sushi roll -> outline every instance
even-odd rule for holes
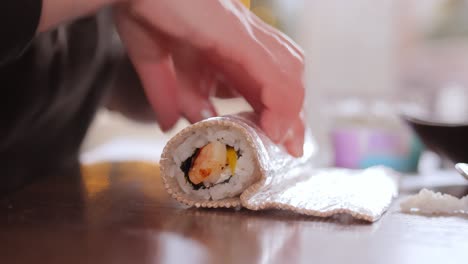
[[[282,148],[272,142],[258,127],[255,116],[246,114],[211,118],[192,125],[184,129],[172,138],[164,148],[160,162],[162,179],[167,192],[178,201],[189,206],[209,208],[230,207],[244,207],[251,210],[274,209],[287,210],[301,214],[322,217],[327,217],[338,214],[348,214],[355,218],[371,222],[378,220],[391,204],[392,200],[398,193],[397,175],[383,167],[370,168],[363,171],[327,168],[320,169],[315,167],[313,160],[316,153],[310,136],[305,137],[304,155],[300,158],[295,158],[286,153]]]
[[[231,117],[212,118],[190,126],[180,132],[167,143],[161,158],[161,169],[166,188],[176,199],[188,205],[204,207],[234,207],[240,204],[239,197],[246,189],[261,179],[264,172],[260,159],[259,146],[262,142],[252,125],[247,125],[246,120],[231,116]]]

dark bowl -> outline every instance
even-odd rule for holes
[[[450,160],[455,163],[462,162],[468,162],[468,123],[456,124],[445,123],[431,120],[425,120],[403,114],[402,117],[407,124],[411,127],[425,145],[429,149]]]

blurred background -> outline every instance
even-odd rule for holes
[[[401,113],[421,118],[428,118],[449,124],[467,123],[468,47],[468,0],[356,0],[350,1],[328,0],[253,0],[244,2],[263,20],[284,32],[301,45],[306,55],[306,65],[305,81],[307,89],[305,112],[313,137],[319,148],[317,163],[321,166],[334,166],[352,168],[363,168],[379,164],[388,165],[400,171],[411,173],[448,166],[442,157],[428,150],[421,141],[402,120]],[[156,124],[142,124],[129,120],[117,113],[102,108],[95,119],[82,147],[82,161],[86,163],[98,161],[98,159],[125,160],[132,159],[157,161],[167,139],[188,124],[182,120],[169,134],[162,134]],[[220,113],[225,114],[250,109],[242,99],[219,100],[213,99]]]

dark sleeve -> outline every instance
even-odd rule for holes
[[[111,10],[107,9],[95,15],[79,19],[72,22],[60,25],[55,29],[42,33],[33,39],[18,59],[12,60],[0,68],[0,83],[2,92],[0,96],[0,168],[9,168],[0,174],[0,200],[3,193],[17,189],[26,183],[48,175],[60,175],[64,173],[54,174],[56,169],[78,161],[80,146],[94,115],[112,84],[116,68],[123,55],[118,37],[114,31]],[[17,0],[0,0],[5,1],[19,1]],[[128,87],[135,87],[130,83]]]
[[[34,37],[39,23],[42,9],[42,0],[3,0],[0,6],[0,66],[8,61],[16,58],[21,55]]]

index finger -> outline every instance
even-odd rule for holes
[[[241,5],[234,1],[234,6],[231,29],[237,32],[217,39],[217,48],[218,54],[224,57],[223,63],[228,65],[219,65],[227,71],[231,81],[235,83],[235,87],[247,100],[251,104],[255,111],[261,115],[261,125],[267,134],[276,142],[280,142],[298,118],[303,104],[304,96],[304,86],[302,81],[304,65],[302,52],[292,43],[277,31],[264,23],[252,18],[252,14]]]

